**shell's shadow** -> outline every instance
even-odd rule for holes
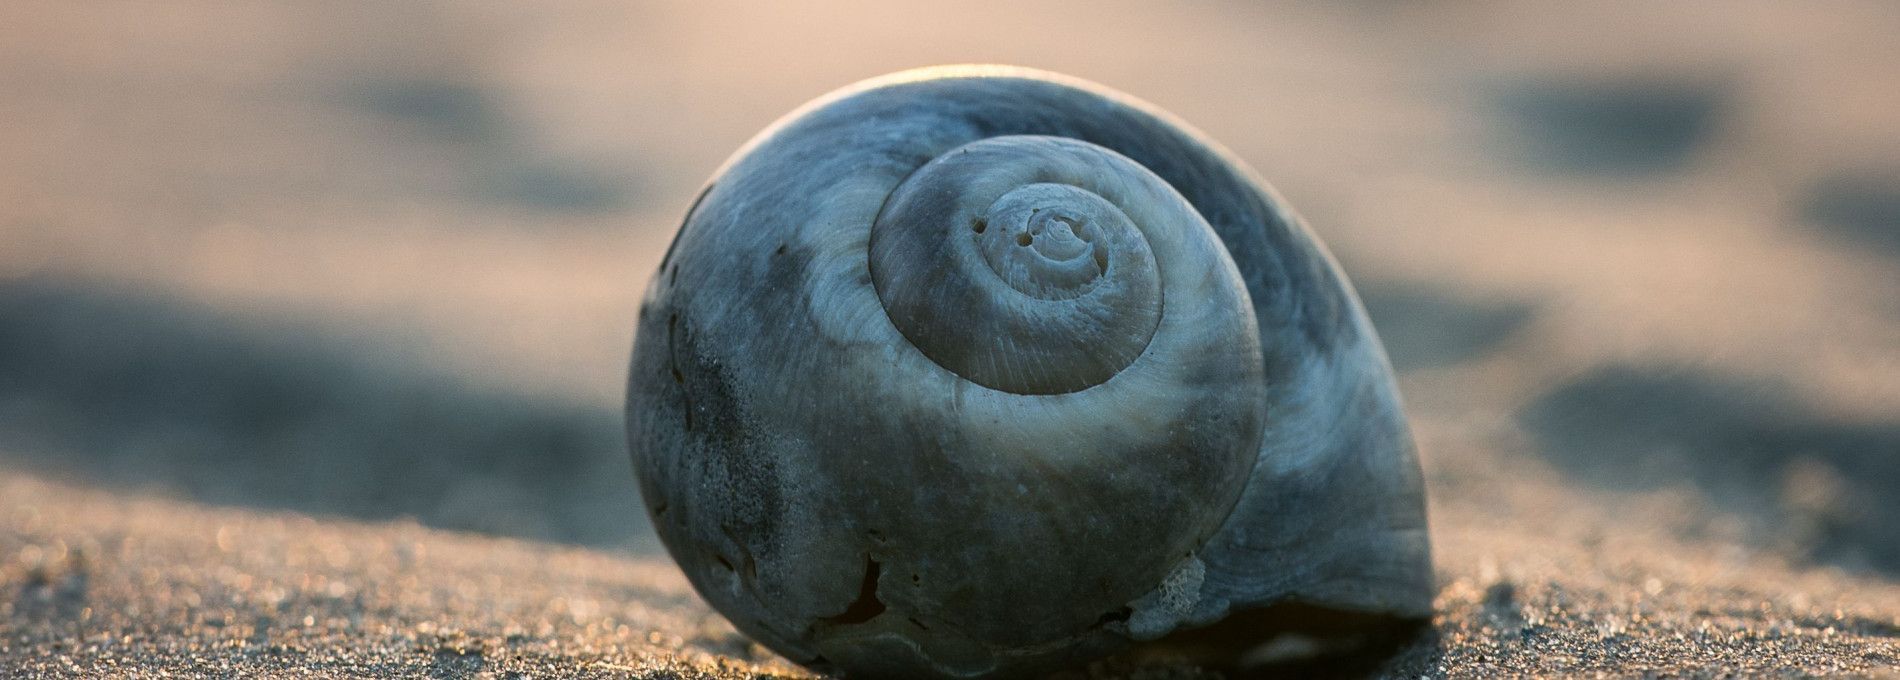
[[[1442,665],[1444,654],[1442,638],[1429,621],[1396,619],[1293,603],[1284,603],[1263,609],[1240,612],[1209,627],[1181,631],[1093,665],[1087,673],[1078,670],[1055,674],[1051,679],[1172,677],[1189,678],[1348,678],[1432,676]]]
[[[1787,397],[1788,390],[1695,368],[1612,365],[1588,373],[1541,396],[1522,411],[1519,418],[1540,441],[1542,454],[1574,478],[1612,489],[1645,489],[1686,482],[1702,490],[1719,506],[1754,519],[1768,541],[1805,558],[1900,575],[1900,536],[1891,529],[1900,523],[1900,506],[1886,500],[1900,493],[1900,422],[1859,422],[1835,418]]]
[[[344,341],[311,324],[239,316],[170,299],[67,282],[29,280],[0,283],[0,462],[108,487],[157,490],[201,501],[380,519],[410,516],[432,526],[593,545],[644,546],[648,541],[615,410],[480,388],[406,359],[394,350]]]

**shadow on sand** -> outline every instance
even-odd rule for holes
[[[1820,228],[1830,237],[1849,247],[1869,247],[1886,256],[1900,258],[1900,167],[1886,171],[1846,171],[1827,176],[1810,187],[1801,207],[1803,221]]]
[[[1539,439],[1545,456],[1576,478],[1613,489],[1643,489],[1687,482],[1701,489],[1720,506],[1760,520],[1777,544],[1809,559],[1900,575],[1900,506],[1890,501],[1900,490],[1900,422],[1852,422],[1832,418],[1786,396],[1776,385],[1749,382],[1695,368],[1613,365],[1588,373],[1542,396],[1523,411],[1520,418]]]
[[[1535,316],[1535,305],[1517,301],[1483,301],[1464,297],[1428,284],[1371,279],[1358,286],[1365,306],[1395,368],[1401,371],[1449,366],[1484,357],[1496,351]]]
[[[624,209],[639,199],[638,180],[629,173],[558,159],[541,150],[510,116],[504,101],[491,91],[473,85],[445,80],[362,78],[340,88],[315,90],[315,96],[327,103],[372,114],[387,123],[403,129],[408,137],[436,144],[460,154],[455,164],[471,178],[472,200],[551,212],[610,213]]]
[[[327,339],[321,328],[233,315],[168,299],[69,283],[30,280],[0,283],[0,462],[111,487],[158,490],[209,503],[236,504],[377,519],[411,516],[431,526],[594,545],[644,545],[649,531],[638,501],[617,412],[478,388],[402,359],[395,352]]]
[[[1522,135],[1521,159],[1546,172],[1603,176],[1638,176],[1677,171],[1691,162],[1695,152],[1709,141],[1731,98],[1730,85],[1715,77],[1651,77],[1616,80],[1554,80],[1517,83],[1503,90],[1497,98],[1499,106]]]

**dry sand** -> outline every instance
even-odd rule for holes
[[[1018,7],[1016,3],[700,7],[619,3],[105,3],[0,2],[0,599],[0,675],[681,676],[802,675],[737,636],[686,589],[641,517],[617,427],[621,385],[639,292],[701,181],[752,133],[813,95],[866,76],[933,63],[995,60],[1072,73],[1137,94],[1191,121],[1256,167],[1314,224],[1360,289],[1394,359],[1423,450],[1442,593],[1434,626],[1398,654],[1328,668],[1412,676],[1893,673],[1900,662],[1900,224],[1900,9],[1889,2],[1527,5],[1507,3]],[[1097,672],[1193,676],[1194,670],[1105,665]]]
[[[434,530],[403,522],[375,524],[204,506],[83,489],[15,476],[0,486],[0,546],[10,558],[0,569],[7,590],[0,604],[0,666],[20,675],[95,677],[113,675],[393,677],[739,677],[809,675],[751,644],[700,602],[668,560]],[[1490,677],[1505,674],[1795,674],[1891,672],[1900,659],[1900,587],[1863,581],[1825,570],[1795,571],[1772,560],[1620,531],[1608,517],[1544,527],[1486,527],[1440,505],[1438,533],[1444,586],[1431,632],[1371,670],[1402,676]],[[1194,669],[1110,662],[1090,670],[1093,677],[1196,677]]]

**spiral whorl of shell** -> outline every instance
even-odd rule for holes
[[[1128,366],[1146,349],[1161,319],[1164,297],[1155,256],[1145,228],[1185,234],[1199,217],[1154,174],[1114,152],[1085,142],[1042,136],[1007,136],[966,144],[927,163],[899,186],[886,203],[871,232],[869,265],[880,297],[895,324],[908,340],[938,364],[985,387],[1021,394],[1051,394],[1078,391],[1101,383]]]

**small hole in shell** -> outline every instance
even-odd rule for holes
[[[986,219],[978,217],[980,218],[975,219],[972,225],[972,231],[977,234],[981,234],[985,232],[987,228],[987,223]]]
[[[1095,626],[1098,627],[1114,623],[1120,623],[1127,622],[1132,616],[1132,609],[1129,607],[1123,607],[1119,609],[1105,613],[1097,619]]]
[[[1030,246],[1033,242],[1033,236],[1027,232],[1021,232],[1017,237],[1017,243],[1021,246]]]

